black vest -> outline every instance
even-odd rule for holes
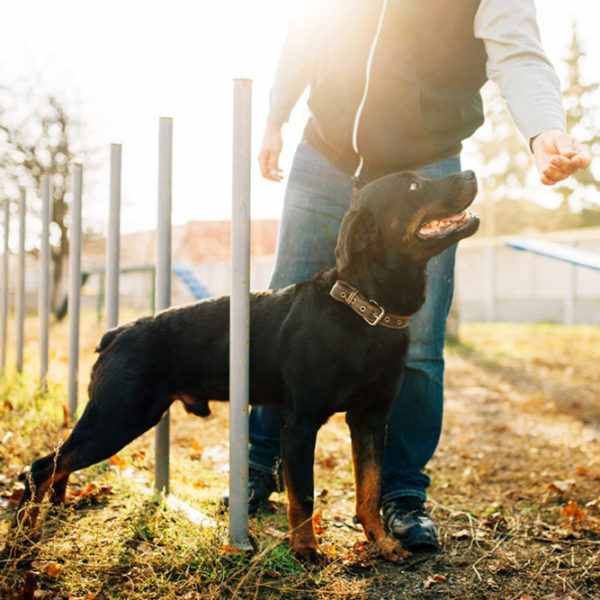
[[[313,74],[308,104],[312,114],[304,133],[308,142],[345,173],[353,174],[359,163],[359,154],[364,158],[361,179],[370,180],[394,171],[417,168],[433,161],[460,153],[462,139],[470,136],[483,122],[483,110],[479,90],[486,80],[486,55],[483,42],[473,36],[473,22],[480,0],[388,0],[371,64],[369,85],[357,130],[358,155],[354,150],[352,141],[355,119],[365,88],[368,57],[375,38],[383,0],[327,0],[323,4],[321,32],[318,36],[318,60]]]

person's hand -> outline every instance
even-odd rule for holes
[[[281,124],[267,123],[258,158],[261,173],[263,177],[269,180],[278,182],[283,179],[282,173],[278,165],[279,157],[282,150],[282,145]]]
[[[558,129],[550,129],[542,132],[531,140],[531,145],[541,182],[545,185],[553,185],[565,179],[580,169],[588,168],[590,161],[590,157],[588,152],[580,142],[568,134]]]

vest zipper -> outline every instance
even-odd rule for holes
[[[377,27],[367,60],[365,83],[364,89],[361,101],[358,107],[354,122],[352,140],[353,149],[359,155],[359,164],[354,174],[354,179],[358,180],[362,171],[364,160],[358,149],[357,136],[360,119],[367,97],[373,58],[375,50],[380,34],[388,0],[383,0],[382,6]]]

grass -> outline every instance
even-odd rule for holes
[[[27,578],[38,586],[36,598],[75,600],[257,598],[440,598],[523,600],[600,598],[600,406],[600,331],[596,328],[533,325],[471,324],[461,327],[461,345],[450,348],[447,357],[446,411],[445,426],[439,449],[428,467],[432,480],[430,510],[441,528],[442,551],[433,555],[411,557],[403,566],[393,565],[372,557],[352,519],[354,499],[348,433],[341,414],[332,418],[319,435],[315,471],[320,538],[332,560],[326,567],[316,568],[299,563],[288,551],[284,493],[274,497],[273,510],[250,522],[253,551],[239,552],[227,545],[227,519],[218,512],[218,498],[227,485],[227,406],[217,404],[206,421],[187,416],[178,405],[172,409],[171,487],[176,496],[215,520],[216,527],[200,527],[151,492],[153,467],[152,432],[141,437],[111,460],[72,475],[70,503],[61,507],[43,506],[41,538],[7,546],[0,557],[0,598],[28,600]],[[0,382],[0,534],[4,540],[15,536],[7,529],[14,510],[13,492],[20,487],[19,476],[25,465],[52,449],[69,430],[64,415],[66,368],[66,325],[53,325],[48,392],[39,392],[34,337],[27,342],[26,372],[19,374],[10,369]],[[82,399],[101,326],[88,314],[82,326],[80,394]]]

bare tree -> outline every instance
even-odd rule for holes
[[[45,174],[51,174],[53,185],[52,208],[52,286],[51,305],[54,315],[59,319],[64,316],[65,308],[67,265],[69,242],[67,231],[69,172],[75,154],[74,143],[79,131],[79,122],[70,115],[63,102],[54,94],[37,95],[17,85],[10,88],[0,88],[0,176],[5,186],[10,188],[10,183],[28,188],[34,197],[39,194],[40,178]]]
[[[600,82],[586,79],[582,72],[582,64],[587,58],[585,50],[578,33],[576,23],[573,23],[571,39],[565,60],[566,72],[563,94],[566,112],[567,129],[592,150],[592,157],[597,157],[600,146],[599,124],[597,116]],[[597,176],[599,166],[597,158],[593,158],[591,168],[579,171],[555,189],[562,197],[563,210],[577,210],[580,215],[580,225],[587,225],[587,221],[593,219],[594,212],[597,219],[600,214],[600,205],[597,192],[600,191],[600,182]]]

